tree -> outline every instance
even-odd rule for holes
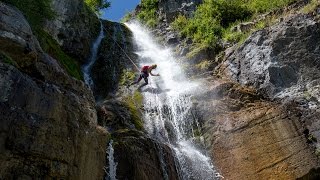
[[[98,12],[103,9],[109,8],[111,5],[111,3],[109,1],[105,0],[85,0],[85,3],[89,6],[92,11],[97,12]]]

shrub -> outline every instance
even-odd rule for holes
[[[108,8],[111,6],[111,3],[105,0],[85,0],[85,4],[86,3],[88,7],[90,7],[91,10],[98,13],[100,10]]]
[[[158,8],[158,0],[142,0],[140,6],[141,9],[140,10],[137,16],[138,20],[145,24],[149,27],[155,27],[158,22],[157,12]]]

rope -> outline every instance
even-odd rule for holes
[[[111,38],[123,52],[126,56],[131,62],[135,67],[138,72],[140,72],[140,70],[136,64],[134,62],[128,55],[125,51],[118,43],[114,38],[113,40],[113,38],[109,32],[104,28],[106,27],[103,27],[104,30]]]

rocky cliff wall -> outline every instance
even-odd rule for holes
[[[199,113],[200,124],[202,125],[202,135],[205,139],[204,143],[211,154],[214,164],[226,179],[295,179],[301,177],[308,178],[318,178],[315,169],[320,166],[318,157],[319,121],[318,73],[319,53],[319,8],[307,15],[298,14],[300,6],[293,13],[280,20],[274,25],[253,33],[243,44],[225,50],[223,56],[217,57],[215,52],[208,50],[191,58],[191,64],[196,64],[207,58],[212,59],[216,58],[215,63],[211,70],[215,68],[217,77],[207,76],[211,72],[207,72],[203,91],[194,97],[194,107]],[[166,23],[162,23],[154,32],[164,39],[164,44],[176,47],[179,56],[185,56],[192,47],[192,42],[178,38]],[[198,73],[196,69],[190,68],[191,74]]]
[[[100,179],[104,173],[102,168],[105,164],[105,150],[109,136],[106,130],[97,126],[97,119],[94,99],[91,91],[82,82],[68,76],[54,58],[43,52],[27,21],[17,9],[0,2],[0,9],[0,82],[1,94],[0,102],[1,142],[0,146],[1,162],[0,179],[96,179]],[[30,48],[26,53],[27,42]]]
[[[318,86],[319,59],[317,55],[319,48],[319,15],[304,15],[300,14],[286,17],[284,21],[254,33],[239,47],[234,47],[225,51],[225,61],[215,70],[223,79],[213,81],[214,86],[205,95],[206,99],[202,99],[202,105],[204,112],[209,111],[204,116],[204,130],[209,149],[211,149],[213,159],[224,176],[229,179],[295,179],[307,174],[311,169],[319,167],[318,150],[319,105],[317,92]],[[226,83],[226,79],[230,79],[232,82]]]
[[[77,60],[82,63],[85,63],[90,53],[90,48],[93,42],[98,35],[100,25],[98,17],[86,6],[83,0],[52,0],[52,8],[55,13],[55,16],[53,20],[48,20],[45,24],[45,29],[59,44],[69,55]]]

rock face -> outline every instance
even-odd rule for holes
[[[1,54],[0,61],[0,121],[1,125],[0,148],[0,179],[100,179],[104,174],[103,170],[106,145],[109,137],[107,131],[98,127],[94,99],[92,93],[82,82],[68,76],[55,60],[43,52],[37,40],[32,34],[29,24],[18,10],[0,3],[0,50]],[[24,53],[27,41],[30,45],[32,52]],[[27,40],[28,35],[31,39]]]
[[[319,121],[320,114],[319,107],[318,83],[319,79],[319,45],[320,39],[319,32],[320,28],[318,19],[308,15],[295,15],[273,26],[254,33],[239,48],[235,47],[226,50],[225,60],[216,70],[219,75],[225,78],[212,80],[210,87],[197,97],[198,109],[202,109],[203,125],[205,140],[216,165],[226,179],[294,179],[302,177],[312,177],[312,169],[320,166],[318,157]]]
[[[53,37],[68,54],[74,58],[79,60],[81,63],[85,62],[89,55],[91,45],[97,36],[99,32],[99,28],[100,24],[97,16],[92,12],[86,6],[83,0],[67,0],[69,1],[61,0],[52,0],[52,8],[56,14],[56,17],[52,20],[46,22],[45,29],[48,33],[52,35]]]
[[[270,28],[255,32],[239,49],[227,55],[227,60],[223,66],[226,67],[223,71],[230,78],[244,85],[251,86],[265,91],[266,95],[271,97],[276,94],[281,93],[297,91],[295,93],[307,91],[312,91],[319,80],[320,75],[319,72],[320,60],[319,56],[320,52],[319,44],[320,40],[320,23],[312,17],[308,17],[303,15],[298,15],[291,18]]]
[[[171,22],[180,14],[186,15],[187,17],[191,17],[196,8],[196,6],[203,2],[201,1],[203,0],[159,0],[159,10],[160,14],[163,14],[166,22],[170,23]]]
[[[143,133],[137,131],[131,130],[129,131],[127,130],[114,133],[112,136],[115,140],[114,151],[115,149],[115,158],[118,163],[117,179],[136,179],[147,180],[151,179],[158,180],[167,179],[178,180],[179,178],[178,174],[176,170],[176,166],[172,150],[167,146],[152,139],[148,137]]]
[[[95,63],[92,68],[92,78],[95,85],[93,90],[96,97],[98,100],[104,99],[110,95],[115,93],[119,86],[119,82],[124,69],[133,69],[133,65],[126,55],[128,55],[131,59],[135,60],[136,56],[133,52],[133,47],[131,39],[131,32],[123,25],[118,23],[107,21],[103,21],[103,25],[105,30],[105,37],[102,41],[99,50],[98,57]]]
[[[319,166],[319,161],[309,141],[310,137],[305,126],[304,122],[306,118],[298,103],[290,102],[283,104],[275,102],[271,102],[265,99],[254,90],[249,88],[244,88],[239,85],[227,81],[215,79],[212,83],[213,85],[200,96],[197,109],[202,109],[203,124],[205,141],[215,163],[222,175],[227,179],[295,179],[306,174],[313,168]]]

